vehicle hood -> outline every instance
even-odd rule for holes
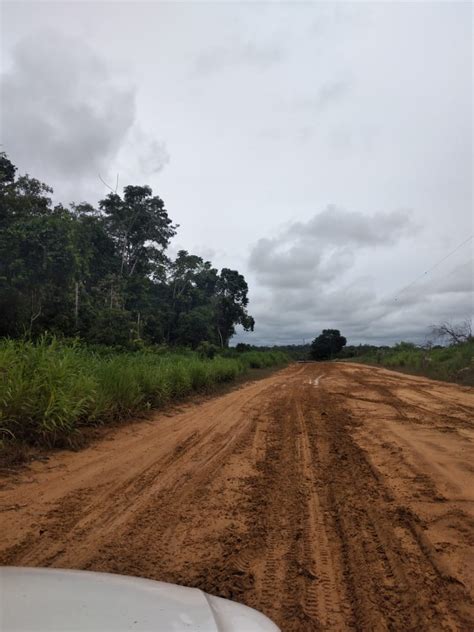
[[[198,589],[138,578],[112,574],[81,571],[27,568],[0,567],[0,631],[49,632],[74,630],[84,632],[118,632],[126,631],[145,632],[279,632],[278,628],[264,615],[243,605],[224,599],[208,595]]]

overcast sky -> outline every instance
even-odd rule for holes
[[[239,334],[235,340],[267,344],[308,342],[325,327],[338,327],[351,343],[368,342],[424,341],[431,324],[470,317],[473,312],[473,239],[464,244],[451,256],[441,261],[473,233],[473,95],[472,56],[473,4],[450,2],[377,3],[221,2],[36,2],[1,3],[1,144],[18,168],[50,183],[61,202],[96,201],[108,193],[98,175],[113,186],[118,172],[120,185],[148,183],[164,199],[171,218],[181,225],[172,250],[182,248],[244,273],[250,287],[250,311],[257,321],[254,334]]]

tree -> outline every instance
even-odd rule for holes
[[[47,327],[52,331],[63,331],[70,334],[73,321],[72,296],[72,285],[77,263],[73,246],[73,219],[70,213],[60,205],[53,207],[49,196],[52,192],[50,187],[28,176],[22,176],[15,180],[16,169],[4,154],[0,154],[0,311],[3,317],[0,323],[0,335],[14,335],[40,333]]]
[[[112,192],[95,207],[86,202],[68,207],[52,204],[50,187],[27,175],[16,176],[16,168],[4,153],[0,154],[0,335],[36,337],[46,331],[81,338],[95,343],[126,346],[148,343],[199,346],[204,342],[211,345],[227,346],[237,324],[253,330],[254,320],[247,312],[247,284],[240,272],[225,268],[220,272],[200,257],[181,249],[174,261],[167,256],[167,248],[176,231],[163,202],[148,186],[125,186],[122,196]]]
[[[347,343],[346,338],[340,334],[340,331],[336,329],[325,329],[319,336],[315,338],[311,344],[310,355],[314,360],[326,360],[331,359],[339,353]]]
[[[9,183],[13,183],[15,178],[16,168],[4,152],[0,152],[0,185],[4,185]]]
[[[252,350],[252,346],[249,344],[240,342],[235,346],[235,350],[239,353],[242,353],[247,352]]]
[[[195,308],[188,312],[182,312],[179,317],[176,333],[177,340],[180,344],[196,348],[201,342],[211,342],[213,339],[213,314],[211,306],[201,306]]]
[[[460,323],[456,324],[448,322],[441,323],[440,325],[432,326],[432,333],[435,338],[443,339],[447,340],[449,345],[458,345],[469,341],[473,339],[472,328],[472,324],[470,319],[467,319]]]
[[[142,273],[155,274],[165,262],[164,252],[168,245],[170,240],[176,233],[176,227],[172,223],[160,197],[152,195],[152,189],[148,186],[130,186],[125,186],[123,198],[116,193],[112,193],[99,203],[99,207],[105,214],[105,224],[108,232],[116,244],[120,259],[120,274],[124,276],[131,276],[136,273]]]
[[[248,297],[248,286],[243,276],[236,271],[227,268],[223,268],[216,283],[217,297],[215,302],[216,312],[216,324],[218,336],[218,340],[221,347],[227,347],[230,339],[235,332],[235,325],[240,324],[247,331],[253,331],[255,322],[252,316],[247,313]]]
[[[131,341],[133,324],[131,318],[131,314],[122,310],[112,309],[106,308],[100,312],[88,331],[88,341],[109,346],[127,347]]]
[[[166,288],[168,308],[167,339],[170,343],[197,345],[204,340],[214,342],[217,333],[213,331],[214,321],[212,303],[218,274],[216,269],[211,267],[211,263],[196,255],[192,255],[185,250],[180,250],[175,260],[169,262],[167,269],[167,284]],[[191,332],[192,328],[196,326],[196,332]]]

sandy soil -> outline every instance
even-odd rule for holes
[[[231,598],[262,610],[287,632],[320,630],[401,631],[474,630],[474,390],[354,364],[296,365],[219,397],[113,431],[108,437],[78,453],[62,452],[0,480],[0,564],[49,566],[117,572],[200,587],[209,593]]]

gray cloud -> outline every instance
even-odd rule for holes
[[[336,81],[330,81],[322,85],[317,96],[315,106],[320,110],[330,106],[340,100],[349,93],[350,87],[350,82],[343,80]]]
[[[424,284],[423,290],[432,294],[459,293],[474,293],[474,269],[472,260],[456,266],[452,269],[450,273],[440,278],[432,287],[426,282]],[[471,296],[472,300],[474,300],[474,295]]]
[[[213,264],[237,268],[246,275],[250,289],[250,312],[256,316],[256,332],[236,338],[248,342],[297,341],[314,336],[323,326],[339,326],[351,341],[422,340],[429,325],[442,320],[460,320],[472,312],[472,278],[467,245],[431,273],[418,278],[472,232],[472,10],[469,3],[155,3],[120,3],[120,11],[111,11],[108,3],[25,2],[4,2],[2,39],[3,145],[19,167],[63,190],[68,182],[88,200],[97,193],[98,171],[113,186],[118,171],[121,183],[148,182],[164,199],[174,221],[180,224],[179,242],[184,249],[213,252]],[[57,36],[30,37],[31,24],[74,35],[57,42]],[[173,157],[168,168],[166,147],[153,138],[165,135]],[[401,209],[409,207],[414,214],[401,212],[374,214],[377,209]],[[337,200],[341,208],[325,207],[329,200]],[[416,277],[418,282],[401,292]]]
[[[272,128],[266,127],[257,133],[260,138],[270,141],[295,140],[306,144],[313,136],[328,137],[328,130],[322,125],[323,117],[317,116],[327,112],[332,114],[337,105],[342,103],[351,94],[352,82],[346,79],[330,79],[321,83],[314,93],[303,97],[283,99],[276,109],[286,114],[296,111],[301,111],[297,119],[302,122],[295,128],[293,119],[285,128],[281,126]],[[347,143],[348,131],[338,128],[338,131],[330,132],[331,140],[337,147]]]
[[[114,157],[134,121],[135,111],[133,90],[115,84],[104,63],[82,42],[51,31],[42,31],[20,41],[12,53],[12,67],[2,78],[2,135],[5,148],[12,153],[14,160],[36,172],[51,170],[62,176],[81,178],[89,173],[98,172]]]
[[[280,44],[276,43],[258,43],[251,41],[235,41],[230,44],[214,47],[200,53],[197,57],[194,64],[194,71],[199,75],[209,75],[230,68],[244,66],[249,66],[258,69],[264,69],[275,64],[280,62],[284,57],[284,50]]]
[[[164,143],[155,139],[147,139],[139,150],[138,155],[139,170],[145,175],[152,175],[160,172],[169,161],[169,155]]]
[[[303,288],[329,282],[343,275],[351,266],[354,260],[354,248],[361,248],[393,245],[403,236],[413,232],[415,227],[408,213],[404,211],[395,211],[388,213],[377,213],[371,216],[345,210],[330,204],[326,209],[306,222],[295,222],[287,226],[277,237],[260,239],[250,251],[249,266],[263,286],[270,287]]]
[[[332,205],[305,222],[294,222],[286,225],[276,236],[259,239],[250,251],[249,267],[257,283],[251,298],[257,296],[255,303],[251,302],[257,323],[257,336],[260,342],[287,344],[309,339],[325,327],[338,327],[352,342],[392,342],[394,336],[422,342],[429,333],[429,326],[436,322],[470,316],[473,312],[473,286],[472,261],[455,265],[448,274],[427,276],[397,291],[375,291],[381,284],[374,279],[381,272],[369,265],[368,272],[362,273],[361,261],[374,259],[376,249],[382,249],[386,256],[389,249],[406,248],[406,242],[420,231],[407,211],[379,212],[370,216],[359,212],[350,212]]]
[[[332,79],[322,83],[314,96],[310,96],[297,100],[293,105],[302,109],[311,111],[320,112],[330,108],[340,102],[345,98],[349,96],[351,88],[351,82],[346,79]]]
[[[313,339],[323,328],[337,327],[348,337],[349,343],[369,342],[390,344],[403,339],[421,343],[429,337],[431,325],[444,321],[457,321],[473,316],[472,292],[426,294],[418,288],[409,301],[400,302],[392,295],[382,299],[371,287],[370,279],[356,278],[337,284],[321,285],[316,292],[312,289],[303,290],[296,288],[290,291],[274,287],[264,300],[259,296],[258,306],[252,310],[256,318],[257,328],[254,337],[262,344],[293,344]],[[246,340],[251,341],[253,335],[247,335]]]
[[[165,143],[156,139],[143,131],[139,125],[135,123],[122,143],[122,145],[117,157],[116,169],[121,173],[136,176],[140,181],[145,177],[149,177],[161,172],[164,167],[169,163],[170,157]]]
[[[474,268],[471,260],[461,264],[455,265],[448,274],[440,276],[428,272],[419,279],[415,280],[407,286],[394,293],[389,302],[385,302],[389,310],[404,308],[416,308],[421,303],[430,304],[437,303],[456,308],[460,314],[469,315],[473,313],[474,299]]]
[[[371,216],[358,212],[345,210],[334,205],[328,205],[325,210],[316,215],[308,222],[296,222],[288,229],[288,234],[305,240],[310,239],[315,239],[325,244],[340,245],[352,245],[365,246],[390,245],[394,244],[403,236],[413,231],[415,227],[407,211],[398,210],[386,213],[378,212]]]
[[[99,173],[108,177],[117,170],[123,174],[139,172],[141,177],[154,174],[161,170],[169,158],[164,144],[144,133],[136,122],[135,88],[124,82],[83,41],[52,30],[44,30],[33,33],[19,41],[11,52],[11,65],[1,78],[2,106],[1,128],[3,147],[22,171],[27,170],[51,184],[60,194],[85,196],[94,190],[93,178],[97,186]]]

